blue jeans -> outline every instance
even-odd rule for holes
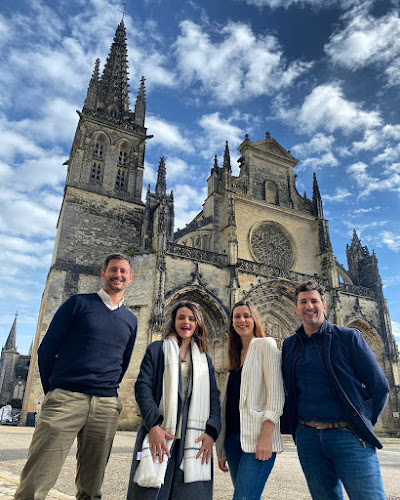
[[[240,443],[240,434],[229,434],[225,440],[225,450],[230,473],[234,488],[234,493],[233,500],[260,500],[265,484],[274,465],[276,453],[273,453],[271,459],[264,461],[260,461],[255,458],[255,453],[247,453],[242,451]]]
[[[298,423],[296,431],[296,442],[299,459],[313,500],[343,500],[342,488],[343,484],[351,500],[385,500],[379,464],[375,448],[368,443],[364,444],[347,428],[320,430]]]

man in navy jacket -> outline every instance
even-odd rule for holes
[[[39,371],[45,396],[30,447],[27,461],[21,475],[20,485],[14,498],[18,500],[43,500],[54,484],[76,436],[78,441],[76,485],[77,489],[76,498],[80,500],[101,499],[101,487],[122,407],[118,397],[117,390],[129,363],[136,336],[137,319],[123,304],[123,298],[126,287],[132,282],[133,275],[129,258],[121,254],[112,254],[105,259],[101,273],[103,287],[98,293],[73,295],[58,309],[38,350]]]
[[[324,288],[315,281],[300,283],[295,292],[295,307],[297,316],[301,319],[302,325],[294,335],[284,340],[282,352],[282,369],[286,395],[286,408],[289,418],[291,432],[296,443],[300,461],[313,500],[343,499],[342,483],[351,499],[374,500],[385,500],[376,449],[383,447],[374,434],[373,427],[388,398],[389,389],[387,381],[373,353],[358,330],[337,326],[326,321],[325,314],[327,307],[324,297]]]

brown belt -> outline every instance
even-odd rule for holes
[[[307,421],[307,422],[300,420],[298,420],[299,423],[322,430],[327,429],[340,428],[344,427],[348,427],[348,423],[346,421],[334,422],[325,422]]]

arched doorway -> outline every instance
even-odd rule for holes
[[[261,284],[252,290],[244,297],[253,303],[256,307],[259,313],[266,335],[273,337],[276,341],[279,349],[281,349],[284,339],[293,334],[300,324],[295,312],[293,301],[295,287],[290,281],[279,279],[271,280]]]
[[[228,363],[227,354],[227,335],[228,315],[226,310],[217,298],[203,287],[196,285],[184,288],[169,295],[166,299],[165,310],[167,319],[171,311],[178,301],[185,300],[192,301],[199,304],[203,313],[208,332],[209,340],[209,349],[208,353],[212,359],[215,370],[216,379],[219,389],[223,389],[226,377],[226,371]]]

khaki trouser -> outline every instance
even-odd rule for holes
[[[76,436],[77,438],[77,470],[75,482],[77,489],[76,498],[80,500],[92,500],[101,498],[101,487],[117,426],[122,405],[117,397],[98,397],[59,389],[55,389],[47,394],[44,400],[29,450],[27,461],[21,475],[20,484],[14,498],[18,500],[41,500],[46,498],[47,494],[56,482],[61,469]]]

